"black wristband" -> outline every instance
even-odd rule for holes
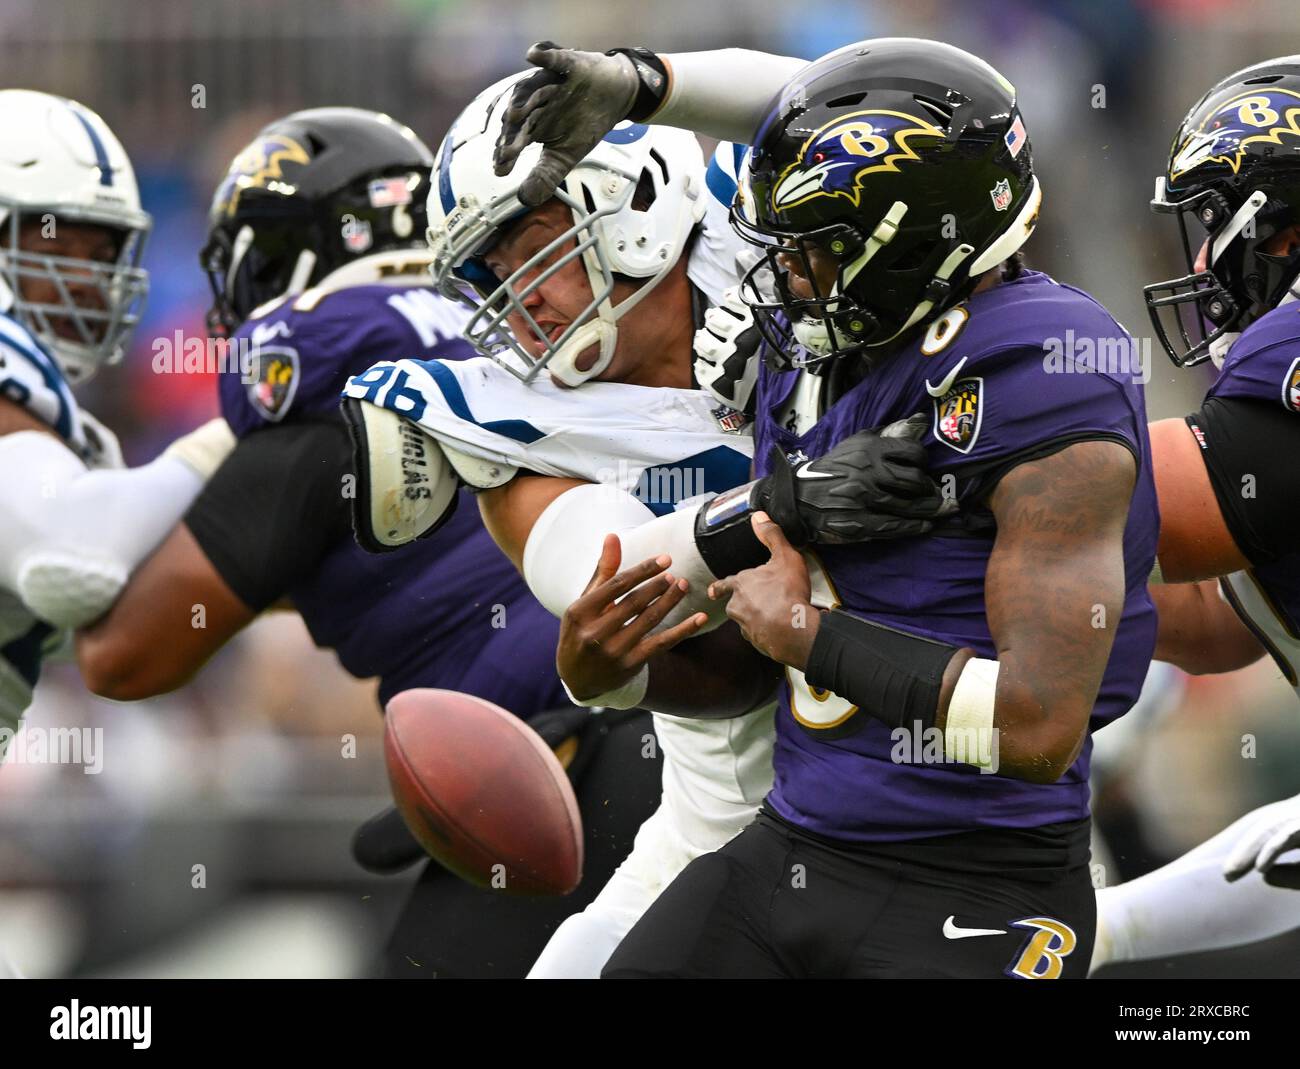
[[[944,670],[960,647],[918,636],[859,618],[838,609],[824,612],[804,673],[808,686],[830,691],[891,727],[912,727],[918,723],[922,731],[935,725]]]
[[[716,578],[728,577],[747,569],[761,566],[770,559],[770,554],[752,529],[752,516],[756,508],[751,497],[764,480],[757,480],[723,493],[703,505],[697,512],[694,533],[696,547],[704,563]]]
[[[638,92],[625,118],[633,122],[644,123],[661,106],[668,87],[668,68],[659,56],[644,47],[610,49],[605,55],[625,55],[632,61],[638,77]]]

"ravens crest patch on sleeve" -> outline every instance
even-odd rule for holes
[[[974,446],[979,432],[982,418],[982,401],[983,379],[979,377],[969,377],[955,381],[944,394],[935,400],[934,434],[939,441],[961,453],[969,453]]]
[[[290,407],[299,381],[299,356],[297,350],[287,346],[258,346],[251,354],[252,363],[248,388],[248,397],[254,408],[268,420],[279,421]]]

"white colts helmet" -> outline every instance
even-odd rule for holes
[[[87,107],[57,96],[28,90],[0,90],[0,293],[0,310],[13,312],[52,352],[70,382],[85,381],[101,364],[119,362],[143,308],[148,286],[140,260],[151,221],[142,208],[133,169],[124,148],[102,119]],[[46,254],[29,234],[33,226],[42,239],[57,238],[59,227],[66,223],[107,227],[119,235],[114,261]],[[30,224],[26,249],[19,246],[19,235],[23,223]]]
[[[475,99],[456,120],[440,147],[428,202],[429,240],[434,256],[433,274],[440,290],[475,309],[464,333],[467,340],[527,382],[544,369],[566,385],[576,386],[603,373],[615,354],[619,319],[645,298],[678,262],[704,212],[704,160],[695,134],[679,129],[622,123],[571,171],[554,195],[571,210],[574,225],[503,280],[498,280],[481,260],[507,227],[526,213],[516,194],[542,151],[536,143],[524,151],[510,174],[500,178],[493,172],[493,152],[513,86],[531,72],[522,72],[498,82]],[[592,301],[553,340],[532,318],[522,301],[579,256],[591,285]],[[513,311],[542,346],[540,357],[526,351],[504,322]],[[617,304],[612,299],[617,276],[645,281]],[[576,358],[598,345],[598,357],[591,367],[579,371]]]

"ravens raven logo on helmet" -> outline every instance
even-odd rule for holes
[[[1209,162],[1224,163],[1236,174],[1249,146],[1260,141],[1281,144],[1281,134],[1300,137],[1300,95],[1290,90],[1274,89],[1240,95],[1226,102],[1203,122],[1200,129],[1193,131],[1176,153],[1170,165],[1170,182],[1174,181],[1191,170]]]
[[[909,143],[913,137],[926,136],[941,139],[946,135],[935,126],[906,112],[881,109],[855,112],[840,117],[816,131],[805,141],[795,162],[788,167],[773,186],[771,196],[773,211],[781,212],[819,196],[843,197],[858,207],[863,178],[872,173],[898,170],[901,163],[920,159]]]
[[[244,190],[251,188],[267,188],[285,178],[283,167],[284,163],[305,164],[310,163],[310,157],[306,150],[294,140],[282,134],[275,134],[256,141],[247,147],[233,162],[216,197],[219,211],[232,218],[238,208],[240,196]],[[293,192],[293,185],[288,185],[285,192]]]

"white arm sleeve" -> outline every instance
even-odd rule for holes
[[[652,117],[653,123],[685,128],[722,140],[749,145],[771,101],[800,69],[809,64],[807,60],[742,49],[732,49],[661,55],[672,71],[668,95]]]
[[[689,580],[691,590],[655,630],[668,628],[695,612],[705,612],[711,618],[704,631],[715,627],[726,619],[724,606],[707,598],[707,588],[713,578],[695,548],[694,529],[697,507],[691,505],[660,517],[626,491],[597,483],[573,488],[556,498],[535,522],[526,544],[523,561],[524,577],[533,594],[550,611],[558,617],[582,594],[598,563],[604,537],[611,532],[619,535],[622,549],[621,570],[662,552],[671,555],[670,574]]]
[[[91,623],[110,607],[133,570],[180,519],[205,482],[184,460],[169,454],[139,468],[90,471],[61,441],[44,432],[24,431],[0,437],[0,566],[0,582],[18,595],[35,615],[57,626],[75,628]]]

